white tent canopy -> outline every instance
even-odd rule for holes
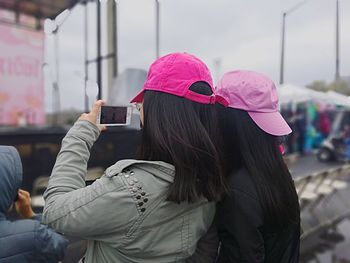
[[[307,88],[302,86],[298,86],[289,84],[284,84],[277,88],[279,96],[280,103],[281,105],[290,103],[295,104],[306,102],[311,100],[329,105],[335,105],[350,108],[350,98],[346,96],[333,91],[329,91],[326,93],[313,90]]]
[[[342,94],[332,91],[328,91],[326,94],[328,101],[330,104],[334,104],[336,105],[345,107],[350,108],[350,101],[349,97],[346,96]]]
[[[326,94],[322,92],[312,90],[302,86],[298,86],[289,84],[285,84],[278,87],[278,91],[281,104],[290,103],[297,103],[306,102],[312,100],[314,100],[320,102],[326,102],[327,98]]]

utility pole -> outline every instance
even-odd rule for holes
[[[336,64],[335,77],[335,81],[338,82],[340,78],[340,66],[339,49],[339,40],[340,36],[339,27],[339,0],[336,0]]]
[[[118,16],[117,18],[118,12],[118,5],[116,1],[113,1],[112,7],[113,11],[113,24],[115,27],[113,31],[113,39],[114,49],[113,47],[114,53],[114,66],[113,68],[114,72],[114,77],[117,77],[118,75],[118,20],[117,22]]]
[[[156,6],[156,58],[158,59],[160,55],[160,5],[159,0],[155,0]]]
[[[55,68],[56,72],[55,73],[56,77],[54,82],[53,83],[53,107],[54,111],[53,120],[53,125],[57,125],[59,121],[59,115],[61,110],[60,89],[60,75],[59,46],[59,32],[60,28],[69,16],[70,15],[70,11],[66,9],[57,16],[53,21],[55,28],[52,32],[53,38],[54,36],[55,52]]]
[[[279,84],[283,84],[284,82],[284,59],[285,53],[284,55],[285,49],[285,25],[286,15],[287,15],[284,11],[282,18],[282,31],[281,46],[281,50],[280,67],[280,79]]]
[[[84,55],[84,100],[84,108],[86,113],[90,112],[89,111],[89,98],[87,94],[88,71],[88,2],[87,0],[83,2],[84,6],[84,48],[85,46]]]
[[[221,71],[222,59],[221,57],[218,57],[214,59],[214,63],[215,75],[215,83],[219,83],[218,82],[220,79],[221,75]]]
[[[281,42],[281,49],[280,68],[280,78],[279,85],[284,84],[284,75],[285,51],[285,38],[286,32],[285,28],[286,24],[286,19],[287,15],[288,15],[295,11],[305,4],[305,3],[310,0],[304,0],[295,5],[291,8],[284,12],[283,11],[282,19],[282,23]]]
[[[55,47],[55,68],[56,72],[55,74],[56,76],[55,80],[53,84],[53,105],[54,111],[53,120],[53,124],[54,126],[58,125],[59,119],[59,115],[61,110],[60,95],[60,80],[59,59],[59,39],[58,34],[59,30],[59,26],[58,25],[54,31],[53,31]]]
[[[106,4],[107,9],[105,18],[103,18],[106,23],[107,34],[106,38],[107,50],[107,54],[101,58],[106,59],[106,63],[103,64],[107,66],[105,67],[103,74],[106,87],[104,97],[109,103],[110,99],[109,96],[116,86],[115,85],[115,81],[117,77],[118,73],[118,46],[117,37],[118,33],[117,20],[117,10],[118,4],[116,0],[109,0]]]
[[[101,48],[101,4],[99,0],[95,1],[97,2],[97,64],[96,62],[97,68],[97,78],[98,90],[98,94],[97,98],[100,99],[102,99],[102,67]]]

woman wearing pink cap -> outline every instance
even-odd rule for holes
[[[121,160],[107,169],[102,177],[90,186],[85,187],[85,177],[91,147],[105,127],[96,125],[96,118],[103,101],[97,101],[91,113],[82,115],[65,137],[45,193],[44,222],[61,233],[87,239],[88,245],[84,263],[115,263],[138,262],[143,263],[184,262],[195,252],[198,242],[207,232],[213,221],[215,213],[215,201],[220,198],[224,190],[224,182],[216,146],[211,138],[216,138],[217,127],[214,115],[215,95],[209,70],[204,63],[194,56],[184,53],[175,53],[160,58],[151,65],[143,90],[131,101],[139,104],[141,120],[143,126],[139,160]],[[212,250],[202,250],[199,245],[194,262],[212,262],[215,258],[218,242],[210,238]]]
[[[224,166],[229,182],[229,192],[223,200],[217,205],[217,224],[218,232],[221,243],[218,262],[281,263],[299,263],[300,227],[300,213],[298,199],[292,178],[287,167],[284,163],[280,149],[280,137],[290,134],[291,130],[278,111],[278,98],[276,88],[273,82],[264,75],[249,71],[233,71],[225,74],[218,84],[217,91],[217,101],[224,106],[218,106],[220,127],[222,132],[224,143]]]

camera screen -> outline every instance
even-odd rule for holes
[[[106,106],[102,106],[101,109],[101,114],[100,123],[103,124],[124,124],[126,123],[127,115],[127,107],[116,107]]]

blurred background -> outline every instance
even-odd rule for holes
[[[38,212],[43,206],[42,194],[45,188],[63,137],[80,114],[89,109],[96,98],[102,98],[112,105],[125,105],[142,86],[149,66],[158,56],[177,51],[186,51],[199,57],[210,67],[215,84],[224,72],[235,69],[247,69],[262,72],[274,79],[279,92],[281,112],[293,130],[292,134],[284,139],[285,159],[294,178],[300,201],[303,232],[301,252],[301,262],[350,262],[350,191],[350,44],[350,0],[245,0],[80,0],[0,0],[0,144],[16,146],[22,158],[24,173],[23,188],[31,192],[33,205]],[[139,118],[135,112],[130,126],[112,128],[101,136],[92,149],[87,180],[88,185],[102,174],[105,168],[122,158],[134,158],[139,140]],[[68,257],[67,262],[74,262],[75,254]]]

